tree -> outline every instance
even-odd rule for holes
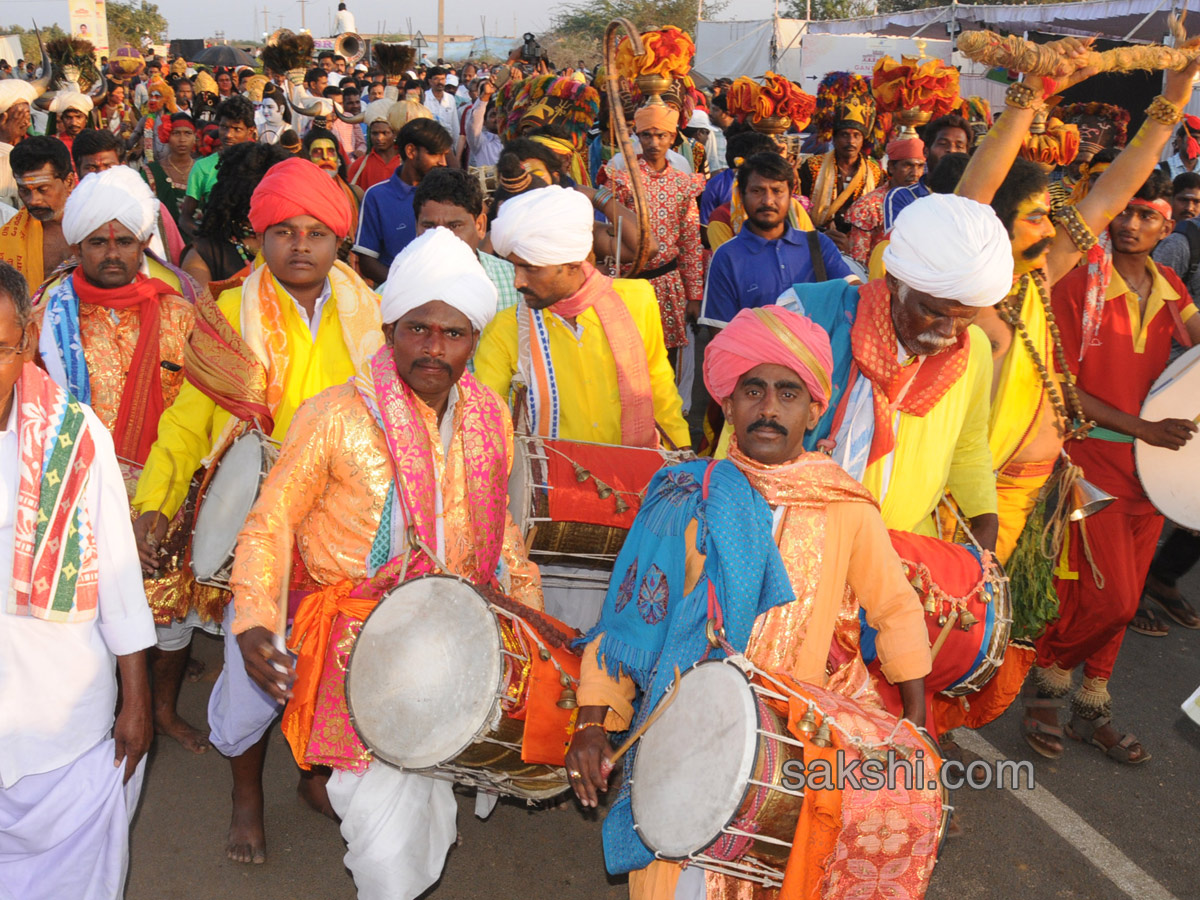
[[[875,13],[877,4],[871,0],[811,0],[811,15],[813,20],[843,19],[871,15]],[[785,17],[792,18],[805,19],[810,7],[808,0],[789,0],[788,5],[781,11]]]
[[[697,0],[600,0],[600,2],[584,2],[566,6],[552,20],[553,31],[544,42],[548,44],[553,40],[594,41],[598,47],[608,23],[619,17],[627,18],[642,31],[673,25],[694,36],[697,17]],[[705,15],[716,16],[727,6],[724,0],[705,3]]]
[[[145,0],[111,0],[107,4],[107,16],[109,45],[113,51],[127,43],[142,50],[149,43],[164,43],[166,38],[168,23],[165,17],[160,14],[158,6]]]
[[[17,25],[13,25],[2,29],[1,33],[8,35],[19,35],[24,60],[40,64],[41,56],[36,33]],[[43,42],[47,43],[55,39],[66,37],[66,33],[56,24],[40,26],[40,31]]]

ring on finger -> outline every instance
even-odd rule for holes
[[[582,778],[582,772],[578,770],[573,769],[568,772],[570,778],[574,779],[578,779]]]

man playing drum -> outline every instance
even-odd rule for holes
[[[529,433],[541,438],[646,448],[658,447],[661,433],[676,447],[689,447],[689,433],[664,341],[661,312],[647,281],[608,278],[586,261],[592,247],[594,218],[591,203],[578,191],[554,186],[532,190],[505,201],[491,229],[494,250],[515,265],[515,285],[524,300],[499,313],[483,334],[474,360],[477,378],[507,399],[516,385],[523,385]],[[547,611],[570,625],[586,629],[596,621],[604,589],[572,567],[545,568]]]
[[[464,371],[480,332],[495,311],[496,292],[471,249],[447,229],[436,227],[412,242],[395,260],[381,297],[386,345],[362,365],[352,382],[325,390],[302,406],[240,538],[232,576],[235,614],[232,624],[252,678],[279,703],[288,702],[282,726],[300,766],[332,765],[328,792],[349,848],[345,860],[364,900],[414,899],[439,878],[446,852],[456,839],[456,806],[450,782],[410,773],[374,760],[351,725],[345,696],[346,660],[363,622],[383,594],[404,579],[442,570],[480,584],[495,584],[498,563],[503,567],[506,593],[534,610],[542,607],[538,574],[507,511],[507,481],[513,453],[512,425],[507,408],[493,392]],[[280,545],[290,546],[294,534],[310,574],[322,587],[300,602],[289,646],[300,649],[296,666],[271,643],[279,631],[281,583]]]
[[[321,170],[307,160],[291,159],[272,167],[253,193],[248,218],[261,240],[265,266],[256,269],[240,287],[225,292],[215,302],[205,297],[196,305],[197,322],[184,357],[186,381],[173,405],[164,412],[133,501],[138,518],[134,525],[145,569],[154,570],[160,565],[156,548],[165,536],[167,523],[183,503],[193,474],[211,455],[219,455],[239,432],[253,426],[281,442],[300,403],[328,387],[345,382],[382,346],[378,300],[357,274],[335,258],[339,242],[349,231],[353,213],[344,195]],[[239,862],[265,862],[262,779],[267,729],[279,711],[276,702],[248,679],[237,644],[226,626],[225,666],[210,698],[208,714],[213,746],[230,758],[234,776],[233,813],[226,853]],[[329,807],[313,778],[303,782],[306,797],[317,806]],[[225,611],[225,625],[232,623],[232,606]]]
[[[1158,242],[1172,232],[1171,181],[1157,169],[1108,228],[1112,256],[1067,274],[1053,289],[1053,308],[1062,336],[1066,360],[1075,376],[1085,417],[1098,423],[1083,440],[1070,441],[1067,452],[1089,480],[1118,499],[1082,521],[1071,522],[1065,555],[1055,573],[1060,616],[1038,641],[1033,676],[1041,706],[1032,710],[1040,725],[1026,737],[1038,753],[1056,759],[1063,751],[1056,706],[1071,692],[1073,668],[1083,664],[1083,680],[1070,699],[1071,717],[1066,730],[1073,739],[1090,742],[1118,762],[1136,764],[1150,760],[1150,754],[1131,733],[1123,733],[1111,723],[1112,698],[1107,688],[1127,625],[1134,615],[1164,521],[1146,496],[1135,467],[1133,441],[1178,450],[1198,431],[1190,409],[1180,410],[1186,417],[1148,421],[1139,415],[1151,387],[1168,364],[1173,338],[1186,346],[1200,340],[1200,319],[1185,287],[1174,272],[1149,258]]]
[[[96,412],[113,436],[118,456],[128,471],[128,485],[132,488],[155,440],[161,414],[174,401],[183,383],[184,349],[195,319],[194,307],[165,282],[147,276],[145,252],[156,224],[157,202],[149,188],[130,168],[120,166],[85,177],[67,199],[62,222],[63,234],[79,262],[49,287],[36,311],[40,359],[54,381]],[[215,629],[223,614],[223,597],[218,590],[197,585],[186,569],[177,565],[146,580],[146,592],[155,616],[159,639],[150,656],[156,730],[174,738],[194,753],[208,748],[207,737],[180,718],[175,707],[187,662],[192,626],[208,624]]]
[[[803,447],[804,432],[824,413],[830,393],[831,349],[823,329],[800,315],[772,306],[741,311],[706,349],[704,379],[735,431],[727,461],[686,463],[657,474],[619,559],[600,622],[588,636],[578,697],[581,708],[566,765],[578,798],[590,808],[607,786],[609,745],[604,732],[641,724],[663,694],[675,665],[685,669],[713,651],[705,629],[720,623],[729,646],[765,670],[879,706],[859,652],[859,609],[878,630],[884,674],[900,687],[905,716],[920,726],[925,716],[923,679],[932,666],[922,607],[904,575],[873,497],[835,462]],[[630,871],[631,898],[674,899],[680,877],[698,879],[688,896],[703,896],[703,873],[657,860],[633,833],[628,789],[624,787],[604,822],[605,851],[610,872]],[[708,896],[729,896],[722,876],[709,875]],[[913,866],[922,894],[932,858]],[[826,853],[818,849],[810,876],[818,879]],[[637,710],[633,706],[637,687],[643,694]]]
[[[1048,175],[1042,168],[1016,156],[1047,90],[1040,77],[1031,76],[1008,90],[1005,111],[971,160],[956,192],[992,206],[1011,237],[1015,276],[1010,292],[995,307],[982,310],[976,322],[991,340],[993,363],[989,440],[997,481],[999,528],[996,555],[1007,566],[1042,489],[1059,458],[1064,440],[1086,416],[1070,383],[1063,379],[1064,348],[1052,319],[1050,289],[1079,263],[1080,257],[1097,242],[1093,233],[1102,231],[1154,168],[1173,128],[1148,115],[1135,138],[1081,200],[1052,214]],[[1009,648],[1002,671],[968,703],[938,700],[934,712],[939,731],[965,724],[978,728],[1002,714],[1017,694],[1035,656],[1030,644]],[[1182,108],[1191,96],[1192,73],[1167,71],[1164,98]],[[1086,68],[1048,87],[1052,95],[1090,75]],[[1055,43],[1062,54],[1071,54],[1085,45],[1074,38]],[[1040,534],[1029,534],[1025,540],[1040,540]]]

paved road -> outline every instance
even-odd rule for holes
[[[1200,634],[1175,627],[1164,640],[1129,633],[1113,684],[1118,724],[1134,730],[1155,757],[1141,768],[1118,766],[1091,748],[1070,742],[1061,761],[1036,761],[1037,790],[1027,804],[1009,791],[958,791],[955,801],[964,834],[947,842],[927,896],[932,900],[990,900],[1007,895],[1029,900],[1193,900],[1200,895],[1200,729],[1183,716],[1178,706],[1200,682]],[[160,740],[151,759],[143,800],[134,827],[128,900],[291,900],[354,898],[351,878],[342,863],[343,845],[336,825],[301,806],[295,795],[296,769],[277,730],[273,735],[267,765],[268,863],[255,867],[234,864],[223,857],[230,784],[228,765],[215,751],[196,758],[172,742]],[[606,900],[627,897],[624,880],[606,877],[601,856],[599,818],[585,816],[575,807],[535,811],[503,801],[486,823],[473,817],[470,797],[459,797],[461,844],[451,852],[442,880],[425,896],[430,900],[473,900],[487,898]],[[1017,731],[1017,709],[963,742],[1016,760],[1031,757]],[[192,722],[200,722],[220,655],[218,642],[198,636],[197,655],[209,665],[207,680],[185,686],[181,706]],[[1200,578],[1183,585],[1200,597]]]

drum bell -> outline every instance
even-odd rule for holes
[[[1068,517],[1072,521],[1078,521],[1103,509],[1117,500],[1114,496],[1101,489],[1083,477],[1078,477],[1072,485],[1071,510]]]

